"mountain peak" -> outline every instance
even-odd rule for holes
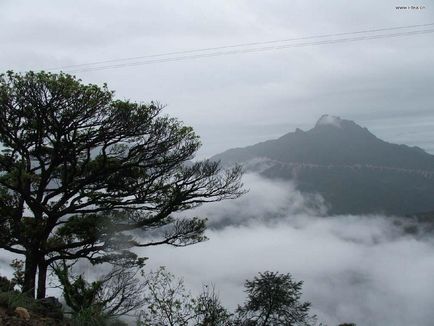
[[[367,129],[362,127],[353,121],[340,118],[341,117],[325,114],[320,117],[315,126],[311,131],[314,133],[321,133],[325,132],[328,133],[332,131],[333,133],[337,133],[341,135],[351,135],[359,137],[361,136],[366,137],[373,138],[377,138],[370,133]]]
[[[341,128],[343,120],[339,117],[326,114],[323,114],[317,122],[315,126],[315,127],[322,126],[331,126]]]
[[[402,145],[393,144],[383,141],[355,122],[330,115],[323,115],[317,122],[314,128],[304,131],[298,129],[294,132],[290,132],[276,139],[263,142],[243,148],[230,150],[216,156],[211,160],[220,160],[226,164],[238,163],[245,164],[246,170],[257,172],[266,177],[281,180],[294,180],[297,187],[301,192],[320,194],[329,205],[331,214],[359,214],[384,212],[388,214],[404,214],[422,211],[433,211],[434,181],[434,156],[421,150]]]

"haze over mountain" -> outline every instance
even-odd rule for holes
[[[225,164],[241,163],[250,171],[258,172],[263,176],[274,179],[293,180],[300,191],[307,193],[318,193],[324,198],[328,206],[330,214],[363,214],[378,213],[404,215],[434,210],[434,156],[427,153],[420,148],[394,144],[383,141],[364,128],[352,121],[329,115],[323,115],[312,129],[306,131],[298,130],[288,133],[277,139],[267,141],[243,148],[231,149],[213,157],[212,160],[220,160]]]

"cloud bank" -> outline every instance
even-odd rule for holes
[[[312,302],[312,311],[318,315],[320,321],[330,325],[346,322],[354,322],[360,325],[430,325],[434,319],[432,304],[434,300],[434,240],[427,235],[405,234],[399,220],[390,217],[374,216],[348,216],[320,217],[317,211],[322,209],[321,201],[316,207],[312,207],[313,198],[305,198],[291,185],[280,182],[272,182],[253,175],[247,175],[246,182],[251,191],[243,199],[202,208],[200,213],[207,214],[211,220],[233,216],[238,225],[208,231],[209,241],[193,246],[180,249],[161,247],[141,252],[150,257],[149,268],[165,265],[170,271],[184,278],[188,286],[198,292],[204,282],[215,284],[224,303],[231,308],[244,301],[243,280],[250,279],[258,272],[268,270],[284,273],[290,272],[296,279],[304,281],[304,299]],[[268,215],[276,218],[267,219]]]
[[[192,212],[196,215],[208,216],[213,227],[206,232],[210,240],[190,247],[178,248],[160,246],[141,250],[140,254],[149,257],[147,270],[155,269],[159,266],[165,266],[178,277],[183,277],[187,287],[197,294],[205,282],[214,284],[224,304],[231,309],[244,301],[243,283],[247,279],[251,279],[259,272],[269,270],[292,274],[296,280],[303,280],[303,299],[312,302],[312,312],[318,315],[319,321],[330,326],[345,322],[354,322],[358,325],[392,325],[397,326],[420,325],[432,325],[434,314],[432,307],[434,300],[434,236],[420,232],[403,232],[411,222],[383,216],[344,216],[324,217],[325,205],[319,196],[306,196],[297,191],[295,186],[286,182],[270,181],[253,174],[247,174],[244,181],[250,192],[239,200],[222,202],[202,207]],[[0,273],[9,276],[13,273],[7,265],[14,256],[2,251],[0,255]],[[89,277],[95,277],[97,271],[84,264],[82,271]],[[222,227],[229,217],[234,220],[234,225]],[[61,295],[55,289],[49,289],[50,295]]]

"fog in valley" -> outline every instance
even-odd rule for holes
[[[267,270],[285,273],[290,272],[296,280],[303,280],[304,299],[312,302],[312,311],[318,315],[320,321],[330,325],[346,322],[353,322],[362,325],[429,325],[434,318],[434,312],[431,308],[434,297],[434,285],[431,278],[434,273],[434,239],[421,232],[416,234],[403,232],[406,228],[401,219],[379,215],[365,216],[345,216],[323,217],[325,208],[319,198],[306,197],[296,191],[293,185],[282,182],[266,180],[256,175],[245,175],[245,183],[250,192],[239,200],[204,206],[194,213],[208,215],[211,223],[228,217],[238,222],[238,226],[229,226],[218,229],[210,229],[207,233],[209,241],[185,248],[156,247],[141,253],[150,257],[147,268],[156,268],[162,265],[179,277],[183,277],[188,287],[195,292],[200,291],[203,283],[214,283],[225,305],[232,308],[244,301],[243,282],[247,279],[252,279],[256,273]]]
[[[431,234],[424,232],[423,226],[414,224],[411,219],[377,215],[363,216],[326,216],[327,207],[319,196],[301,194],[292,183],[265,179],[255,174],[246,174],[243,179],[249,193],[237,200],[222,202],[203,206],[184,215],[208,216],[210,227],[206,233],[209,240],[198,244],[182,248],[162,246],[138,250],[139,255],[150,257],[145,267],[146,273],[165,265],[168,271],[185,280],[186,288],[198,295],[205,283],[214,285],[224,305],[232,310],[245,299],[243,283],[247,279],[252,279],[258,272],[271,271],[290,273],[297,281],[303,280],[303,299],[312,302],[312,312],[318,316],[318,321],[330,325],[346,322],[354,322],[359,325],[429,325],[434,318],[431,304],[434,300],[434,284],[431,279],[434,274],[434,240]],[[78,268],[90,281],[108,270],[109,266],[92,267],[83,262]],[[7,265],[15,256],[2,250],[0,263],[3,276],[12,276],[12,269]],[[47,293],[60,296],[60,289],[50,288]]]

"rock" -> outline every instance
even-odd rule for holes
[[[15,313],[20,319],[29,320],[30,320],[30,315],[27,309],[22,307],[18,307],[15,309]]]
[[[47,308],[60,309],[62,308],[62,305],[57,298],[53,297],[47,297],[45,298],[36,300],[40,303],[40,304]]]
[[[53,297],[45,297],[47,298],[39,299],[37,301],[39,307],[36,310],[38,313],[46,317],[48,317],[59,320],[63,320],[63,316],[62,305],[57,298]]]

